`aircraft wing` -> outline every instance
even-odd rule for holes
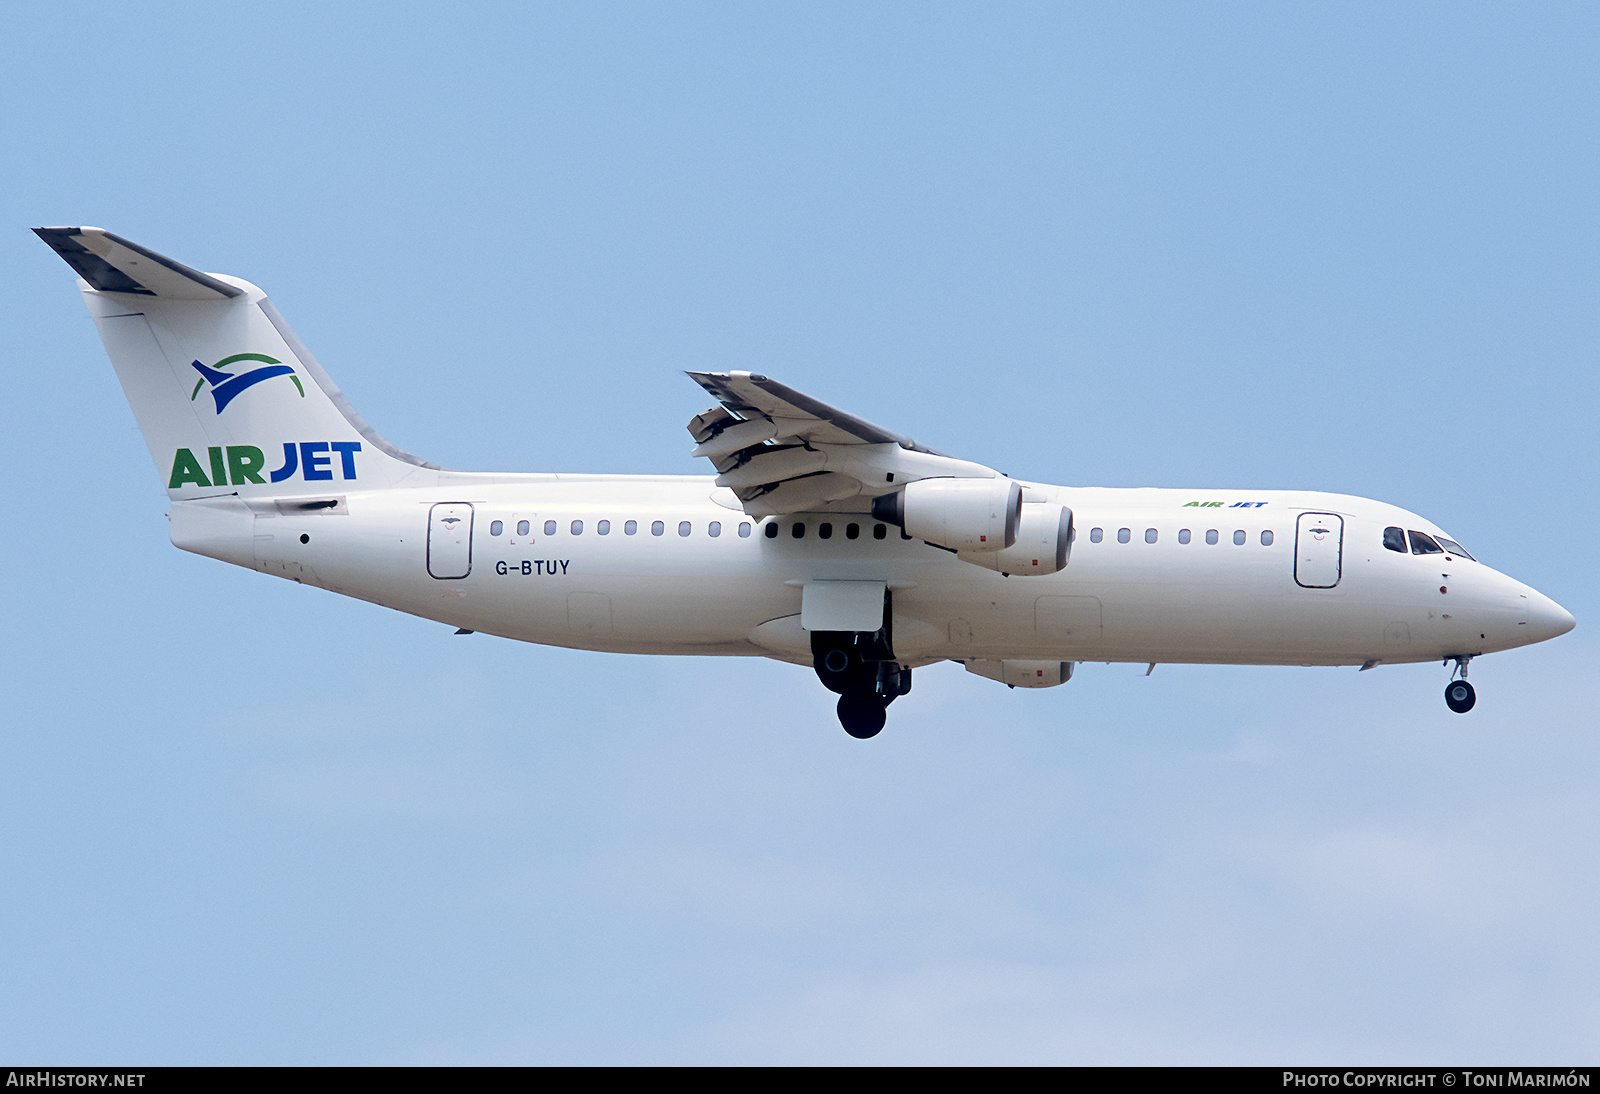
[[[997,478],[993,469],[949,456],[817,400],[762,375],[748,372],[714,373],[689,372],[690,376],[721,404],[694,418],[687,428],[697,444],[693,455],[709,458],[718,471],[717,485],[732,489],[749,515],[764,516],[816,511],[869,512],[873,499],[902,488],[905,483],[924,478]]]

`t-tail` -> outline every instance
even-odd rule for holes
[[[35,232],[78,272],[86,303],[170,497],[175,501],[235,496],[246,499],[340,493],[394,486],[425,469],[439,469],[388,444],[360,417],[261,290],[239,278],[202,273],[96,227],[35,228]]]

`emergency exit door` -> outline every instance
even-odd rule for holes
[[[1342,564],[1342,517],[1327,513],[1302,513],[1298,518],[1296,532],[1295,579],[1302,587],[1323,589],[1336,587],[1340,580]]]
[[[427,550],[427,564],[430,575],[437,579],[462,579],[470,574],[473,509],[471,503],[439,503],[431,506]]]

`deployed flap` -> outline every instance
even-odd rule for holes
[[[694,455],[709,458],[720,474],[716,483],[734,490],[747,514],[761,516],[820,510],[868,512],[873,498],[890,493],[917,479],[936,477],[993,478],[998,473],[982,465],[959,460],[814,399],[762,375],[747,372],[689,373],[691,377],[722,404],[694,418],[687,428],[697,443]]]
[[[243,296],[243,290],[131,242],[103,229],[92,227],[34,228],[37,235],[50,246],[94,289],[105,292],[118,292],[180,300],[223,300]]]

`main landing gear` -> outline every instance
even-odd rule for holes
[[[1445,690],[1445,702],[1450,710],[1460,715],[1472,710],[1476,700],[1475,689],[1466,681],[1468,663],[1474,655],[1455,656],[1456,668],[1452,674],[1452,678]]]
[[[895,662],[884,632],[831,632],[813,631],[811,637],[815,671],[825,687],[839,695],[837,712],[841,725],[850,736],[860,739],[871,738],[881,731],[885,723],[887,706],[911,688],[911,669]]]

